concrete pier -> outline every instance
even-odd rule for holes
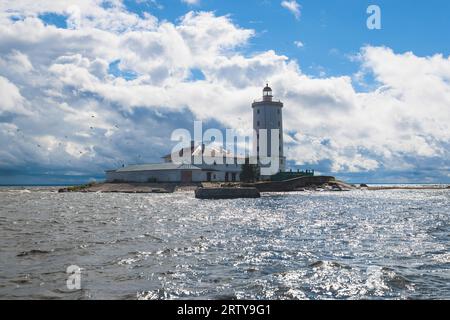
[[[255,188],[197,188],[195,192],[195,197],[198,199],[228,199],[249,198],[260,198],[261,196],[259,191]]]

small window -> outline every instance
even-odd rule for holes
[[[281,127],[281,123],[282,122],[278,121],[278,127]]]
[[[260,126],[260,122],[258,120],[257,122],[257,126]]]
[[[260,109],[257,109],[257,114],[260,114]]]
[[[278,114],[280,114],[280,109],[277,110]]]

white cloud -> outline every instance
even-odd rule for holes
[[[379,82],[376,89],[361,93],[355,90],[351,76],[314,78],[303,73],[297,62],[270,50],[253,54],[242,54],[240,49],[247,44],[255,31],[238,27],[228,16],[217,16],[209,12],[189,12],[176,23],[161,22],[151,15],[140,17],[127,11],[119,1],[109,8],[102,7],[98,1],[76,1],[80,14],[68,9],[73,3],[69,1],[49,1],[37,6],[34,1],[6,2],[0,4],[0,134],[1,166],[36,166],[62,170],[98,172],[124,162],[155,161],[154,157],[170,148],[169,138],[172,128],[179,126],[191,126],[190,117],[215,120],[228,127],[242,127],[251,123],[251,102],[260,95],[266,80],[270,80],[275,96],[285,102],[284,115],[285,128],[290,134],[286,140],[287,155],[299,163],[320,167],[320,171],[357,172],[380,170],[416,170],[439,163],[441,167],[449,167],[450,115],[450,59],[441,55],[419,57],[411,53],[398,54],[385,47],[363,47],[357,59],[362,66],[357,75],[361,79],[369,73]],[[68,30],[44,24],[37,15],[42,12],[54,12],[73,19]],[[109,65],[117,61],[120,72],[131,72],[136,76],[131,80],[108,72]],[[190,80],[193,69],[200,70],[205,79]],[[7,18],[12,14],[23,16],[18,22]]]
[[[190,5],[198,5],[200,2],[200,0],[181,0],[182,2],[187,4]]]
[[[294,41],[294,45],[299,48],[303,48],[304,47],[304,43],[303,42],[298,40],[299,41]]]
[[[6,78],[0,76],[0,98],[1,96],[0,105],[0,116],[4,113],[26,114],[30,114],[24,106],[25,100],[22,96],[17,86],[12,83]]]
[[[0,57],[0,68],[8,71],[8,76],[12,76],[15,74],[19,74],[23,75],[33,70],[33,67],[27,55],[24,54],[18,51],[13,49],[10,53],[5,55],[4,58]]]
[[[294,15],[297,20],[299,20],[301,16],[301,8],[300,4],[298,4],[296,0],[291,0],[287,1],[282,1],[281,4],[282,7],[287,9],[288,10]]]

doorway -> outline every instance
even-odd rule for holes
[[[182,171],[181,174],[181,182],[184,183],[191,183],[192,181],[192,171]]]

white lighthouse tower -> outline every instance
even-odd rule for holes
[[[272,129],[278,129],[278,142],[279,148],[278,152],[279,156],[279,171],[285,171],[286,165],[286,161],[284,156],[283,143],[283,119],[282,115],[283,103],[280,101],[273,101],[272,89],[267,84],[263,91],[263,97],[262,101],[256,101],[252,104],[253,112],[253,128],[257,135],[257,156],[259,160],[263,157],[272,157]],[[267,154],[260,149],[260,135],[262,139],[261,130],[267,129]],[[271,174],[275,174],[278,172],[274,172]]]

